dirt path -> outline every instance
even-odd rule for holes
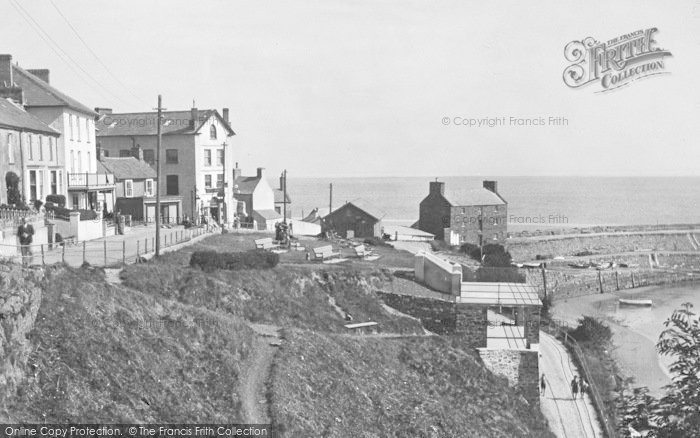
[[[271,422],[268,400],[266,395],[272,362],[281,341],[279,334],[279,327],[262,324],[251,324],[251,328],[257,333],[253,347],[253,355],[244,363],[243,373],[240,379],[241,385],[239,389],[239,394],[242,399],[242,408],[243,416],[242,423],[253,423],[258,424]]]
[[[570,383],[574,375],[579,375],[564,346],[551,336],[540,331],[540,350],[541,354],[540,363],[540,371],[546,376],[547,386],[544,396],[541,395],[541,409],[548,421],[552,431],[558,438],[595,438],[604,436],[598,423],[596,413],[590,399],[587,395],[582,398],[573,399],[570,387]]]

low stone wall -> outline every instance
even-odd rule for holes
[[[583,251],[590,251],[597,254],[610,254],[632,252],[641,250],[660,251],[698,251],[688,237],[690,233],[681,232],[670,234],[663,233],[653,234],[633,234],[594,236],[583,235],[551,238],[526,238],[512,239],[507,242],[507,248],[515,260],[521,261],[534,260],[537,255],[554,257],[561,256],[571,256]],[[700,235],[694,234],[695,238],[700,240]]]
[[[547,294],[555,300],[635,288],[647,286],[684,283],[700,280],[700,274],[690,275],[686,272],[674,272],[662,270],[611,270],[599,271],[591,270],[571,271],[545,270],[547,290]],[[544,281],[541,270],[527,270],[527,283],[538,287],[540,297],[544,297]]]
[[[43,269],[23,268],[18,265],[6,264],[0,264],[0,405],[4,405],[9,396],[14,393],[17,386],[24,378],[26,365],[31,349],[27,336],[32,329],[41,303],[44,273]]]
[[[538,386],[539,380],[539,355],[538,351],[528,350],[515,350],[491,349],[479,348],[478,352],[486,368],[495,374],[505,377],[508,381],[509,385],[520,390],[527,401],[532,404],[539,405],[539,390]]]

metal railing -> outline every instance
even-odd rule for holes
[[[68,173],[67,176],[69,189],[79,187],[83,188],[94,187],[109,187],[114,186],[115,183],[114,174],[96,173]]]
[[[64,263],[77,267],[87,262],[91,265],[106,268],[123,266],[127,264],[141,261],[144,256],[149,256],[155,252],[155,236],[148,236],[135,239],[112,240],[106,239],[73,242],[67,241],[52,244],[14,245],[0,245],[0,259],[6,260],[27,265],[48,265],[56,263]],[[186,242],[203,235],[211,233],[205,228],[192,228],[186,229],[161,230],[161,251],[166,248]]]
[[[567,348],[574,355],[576,362],[580,365],[581,370],[590,386],[590,392],[594,407],[596,411],[605,435],[609,438],[618,438],[615,417],[610,415],[606,408],[599,388],[597,382],[593,379],[587,359],[577,341],[568,334],[569,326],[566,322],[550,319],[547,324],[540,327],[556,338],[562,341]]]

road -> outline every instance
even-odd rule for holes
[[[540,331],[540,372],[546,376],[547,386],[545,394],[541,396],[541,409],[550,424],[550,428],[555,435],[560,438],[588,438],[605,437],[597,420],[597,415],[589,396],[585,395],[574,400],[570,388],[570,383],[574,376],[579,375],[565,347],[557,340],[548,334]]]

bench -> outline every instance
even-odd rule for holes
[[[353,247],[354,252],[354,256],[362,258],[372,255],[372,251],[367,249],[363,244]]]
[[[274,243],[272,238],[264,238],[262,239],[258,239],[254,240],[256,249],[271,250],[279,247],[280,246]]]
[[[360,323],[345,324],[345,327],[355,333],[364,334],[375,334],[379,333],[379,326],[377,322],[364,322]]]
[[[313,249],[314,257],[315,260],[319,260],[321,261],[329,259],[336,257],[340,257],[340,252],[334,252],[331,244],[326,246],[318,247]]]

